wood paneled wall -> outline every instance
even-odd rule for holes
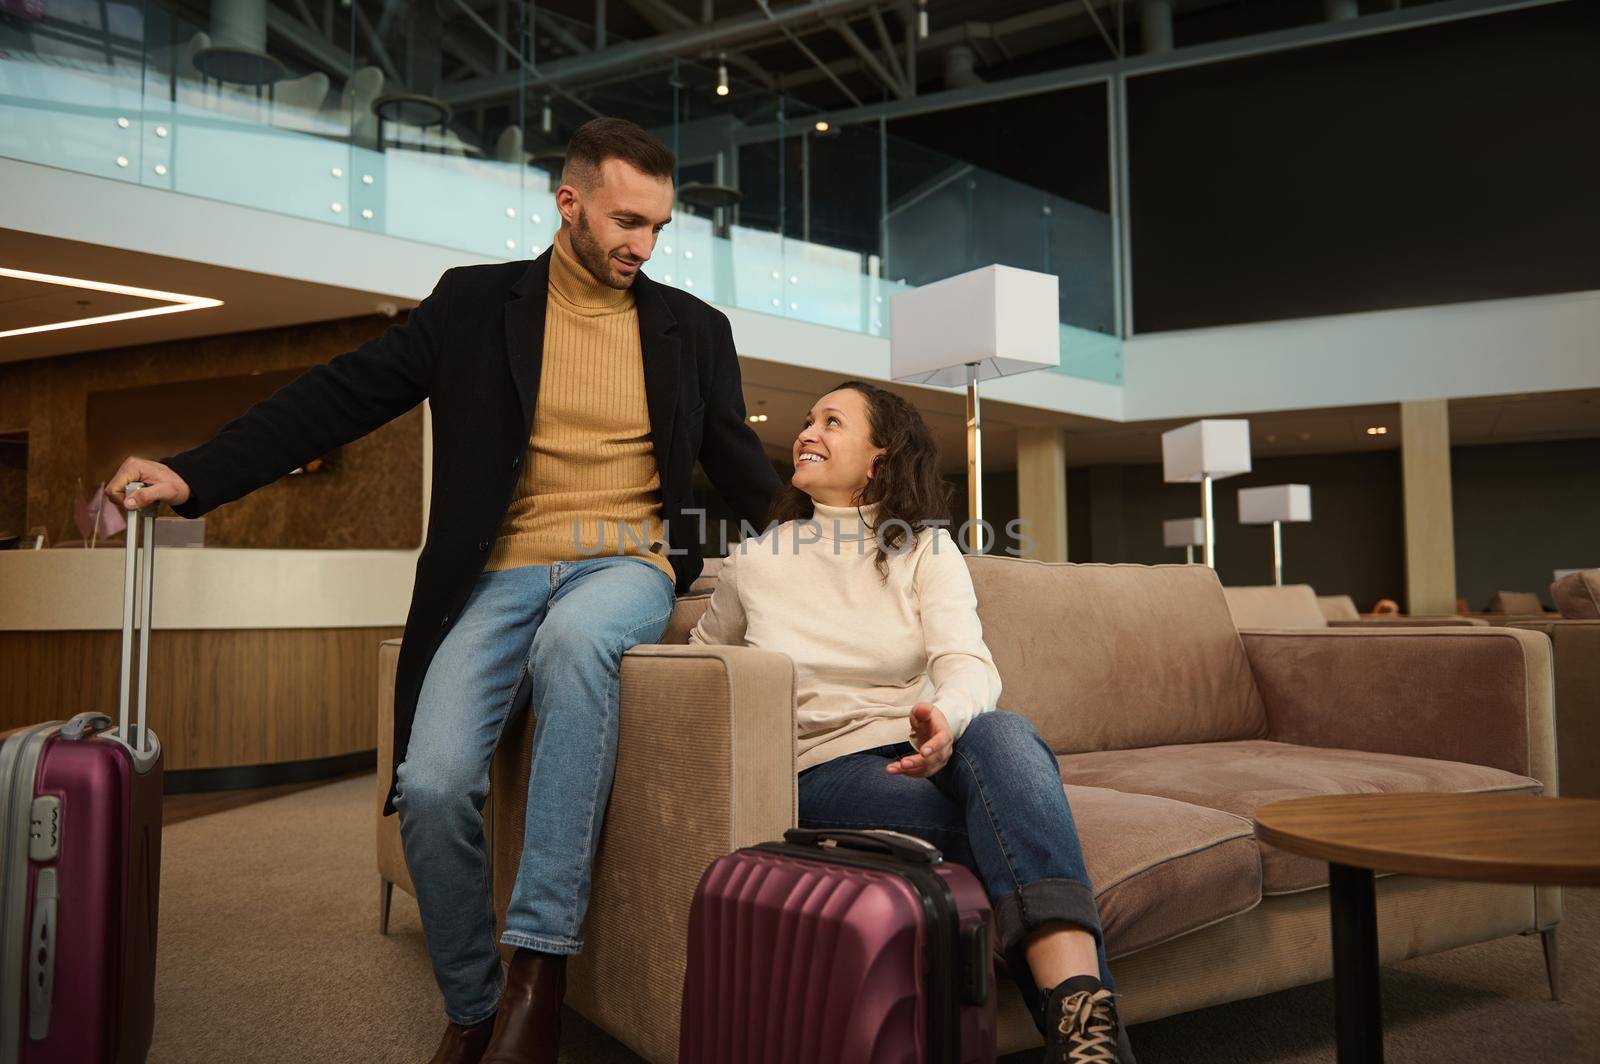
[[[294,369],[325,362],[375,336],[395,322],[376,316],[0,364],[0,432],[28,432],[26,526],[47,525],[53,540],[76,539],[71,507],[78,477],[90,488],[114,474],[116,468],[89,468],[86,414],[90,394],[160,384]],[[307,549],[411,549],[421,542],[422,413],[419,407],[340,451],[336,470],[323,476],[285,478],[206,515],[207,546]],[[125,416],[138,419],[141,411],[132,407]],[[189,446],[205,441],[201,434]]]
[[[150,644],[149,724],[163,742],[167,771],[273,764],[337,756],[376,748],[378,644],[401,635],[402,628],[156,630]],[[117,719],[120,631],[57,631],[53,632],[0,632],[0,730],[97,710]]]

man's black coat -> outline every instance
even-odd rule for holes
[[[404,758],[422,679],[437,648],[469,596],[508,509],[530,436],[540,381],[550,250],[537,259],[446,270],[433,291],[405,320],[354,350],[308,371],[233,421],[208,443],[161,461],[185,479],[193,494],[176,512],[194,518],[265,485],[429,400],[433,419],[433,484],[426,540],[420,556],[398,665],[394,712],[394,765]],[[731,327],[725,315],[683,291],[653,282],[641,272],[634,283],[652,441],[661,484],[661,506],[680,594],[702,570],[698,521],[685,520],[681,511],[693,505],[691,481],[696,459],[737,516],[761,528],[779,481],[747,419]],[[384,811],[393,810],[393,788]]]

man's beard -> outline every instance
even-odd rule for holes
[[[585,211],[580,208],[577,218],[569,234],[574,253],[579,262],[600,282],[615,289],[627,289],[631,287],[637,274],[623,274],[612,265],[610,254],[600,246],[587,224]]]

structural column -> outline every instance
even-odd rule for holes
[[[1026,534],[1033,539],[1033,548],[1028,557],[1051,562],[1067,562],[1067,540],[1066,453],[1064,432],[1055,427],[1023,427],[1018,430],[1017,450],[1018,458],[1017,474],[1018,514]]]
[[[1455,614],[1456,583],[1452,501],[1448,403],[1445,399],[1401,403],[1401,437],[1407,597],[1406,610],[1412,614]]]

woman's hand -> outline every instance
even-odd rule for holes
[[[917,753],[888,763],[885,770],[890,774],[900,774],[920,778],[929,778],[943,768],[951,756],[953,740],[947,719],[934,703],[921,702],[914,706],[909,716],[913,743],[917,748]]]

